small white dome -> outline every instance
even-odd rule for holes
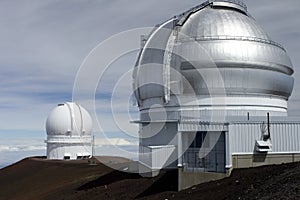
[[[71,102],[67,102],[67,103],[60,104],[51,111],[47,119],[46,123],[46,127],[47,135],[78,135],[76,136],[83,135],[91,135],[92,127],[92,119],[89,113],[82,107],[79,104]]]

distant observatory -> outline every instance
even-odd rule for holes
[[[47,140],[45,141],[47,144],[47,159],[57,159],[61,160],[76,159],[81,159],[90,157],[92,154],[92,120],[90,114],[82,107],[79,104],[67,102],[67,103],[58,104],[50,113],[48,117],[46,122]]]
[[[271,39],[248,12],[245,4],[237,0],[209,0],[156,26],[148,36],[142,36],[141,49],[133,73],[135,95],[140,109],[140,131],[140,159],[141,164],[140,173],[146,175],[154,176],[162,169],[179,169],[179,183],[178,188],[183,189],[195,184],[228,176],[233,168],[246,168],[269,164],[300,161],[300,119],[287,117],[287,103],[293,89],[294,80],[292,76],[294,72],[292,63],[284,47]]]

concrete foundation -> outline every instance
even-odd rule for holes
[[[229,176],[230,175],[229,171],[228,173],[220,173],[202,172],[186,172],[181,168],[179,168],[178,171],[178,191],[179,191],[192,187],[192,186],[207,182],[211,181],[216,180],[222,179]]]
[[[233,155],[232,158],[232,167],[235,168],[243,168],[256,167],[265,165],[269,165],[287,163],[297,162],[300,161],[300,153],[292,153],[290,154],[258,154],[238,155]]]
[[[178,191],[180,191],[192,187],[192,186],[211,181],[222,179],[230,176],[232,169],[243,168],[248,168],[261,166],[268,165],[288,163],[296,162],[300,162],[300,153],[294,153],[290,154],[259,154],[237,155],[232,155],[232,168],[226,170],[226,173],[199,172],[187,172],[182,169],[184,168],[178,168]]]

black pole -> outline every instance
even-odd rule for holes
[[[271,114],[267,113],[267,121],[268,135],[268,140],[270,137],[270,115]]]

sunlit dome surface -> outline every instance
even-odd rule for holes
[[[254,37],[269,40],[269,37],[264,31],[255,21],[253,18],[249,17],[245,14],[239,12],[235,10],[225,9],[224,8],[214,9],[207,8],[193,14],[192,14],[186,22],[181,30],[182,33],[191,37],[197,37],[220,36],[237,36]]]
[[[72,136],[73,135],[77,136],[84,135],[91,135],[92,129],[92,120],[90,115],[89,114],[83,107],[76,103],[72,103],[68,102],[66,103],[60,104],[51,111],[47,119],[46,124],[46,130],[48,135],[68,135]]]
[[[199,99],[219,94],[223,89],[227,97],[236,98],[230,100],[229,104],[236,109],[245,110],[252,106],[258,107],[258,98],[262,99],[260,107],[266,106],[263,110],[274,108],[283,113],[287,111],[287,101],[293,91],[294,80],[292,76],[294,72],[291,61],[284,47],[271,39],[248,12],[246,6],[242,2],[234,0],[217,0],[215,1],[208,1],[163,23],[154,29],[147,39],[144,46],[139,55],[133,76],[135,81],[135,94],[142,109],[151,107],[150,99],[155,99],[158,104],[158,98],[165,98],[168,94],[172,103],[172,92],[167,92],[165,87],[173,87],[177,96],[185,96],[192,91],[187,87],[189,84]],[[179,72],[184,78],[179,78],[172,73],[167,71],[168,67]],[[213,68],[218,70],[220,76],[217,81],[213,73]],[[172,51],[173,55],[168,55],[167,51]],[[160,66],[153,67],[153,63]],[[187,79],[187,84],[182,80]],[[222,84],[215,83],[222,82]]]

